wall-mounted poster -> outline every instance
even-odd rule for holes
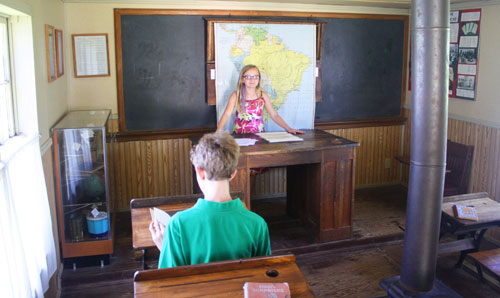
[[[477,74],[480,26],[481,14],[481,9],[470,9],[466,10],[456,10],[450,12],[450,42],[449,65],[449,97],[453,97],[471,100],[475,99],[477,80]]]

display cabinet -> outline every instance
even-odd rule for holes
[[[98,110],[96,111],[70,111],[52,128],[54,161],[59,231],[62,257],[66,259],[87,256],[110,255],[113,251],[113,242],[111,228],[106,152],[106,126],[111,110]]]

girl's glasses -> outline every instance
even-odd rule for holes
[[[252,76],[248,75],[244,75],[243,78],[248,80],[251,79],[258,79],[261,77],[258,75],[254,75]]]

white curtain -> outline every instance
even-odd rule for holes
[[[52,224],[42,165],[38,134],[36,135],[15,137],[16,146],[8,146],[16,149],[11,152],[0,151],[0,289],[2,297],[43,297],[45,292],[48,288],[50,278],[54,273],[57,266]]]

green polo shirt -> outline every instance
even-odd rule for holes
[[[176,213],[171,219],[166,228],[159,260],[158,268],[163,268],[204,263],[267,255],[271,254],[269,234],[267,225],[263,218],[245,208],[239,198],[228,202],[221,203],[209,201],[200,198],[192,208]]]

